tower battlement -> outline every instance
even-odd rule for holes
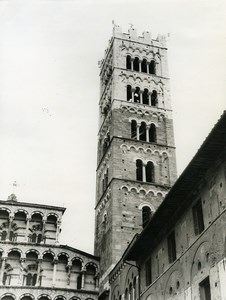
[[[154,46],[166,48],[166,36],[164,35],[159,35],[155,38],[152,38],[152,36],[151,32],[147,31],[142,32],[142,36],[139,36],[137,33],[137,29],[136,29],[132,26],[128,29],[128,33],[125,33],[123,32],[121,27],[117,25],[114,25],[113,30],[113,37],[129,40],[139,43],[139,42],[142,43],[152,46]]]
[[[160,35],[160,34],[155,38],[153,38],[151,32],[147,31],[143,31],[142,35],[138,35],[137,30],[132,26],[129,28],[127,33],[123,32],[121,26],[115,24],[114,23],[113,28],[112,38],[109,40],[107,48],[105,50],[103,59],[99,62],[99,66],[101,70],[103,66],[106,59],[107,58],[111,48],[113,42],[115,38],[120,39],[123,41],[127,41],[132,43],[136,43],[145,45],[146,48],[147,46],[147,51],[149,51],[151,47],[167,49],[167,36],[165,35]]]

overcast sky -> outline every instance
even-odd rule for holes
[[[226,107],[226,46],[225,1],[215,0],[104,0],[54,0],[29,0],[25,1],[15,0],[0,0],[0,167],[0,199],[4,200],[13,190],[12,182],[17,181],[18,187],[14,189],[19,201],[41,203],[66,207],[61,242],[88,252],[93,252],[96,155],[99,93],[98,62],[102,57],[112,33],[112,20],[126,32],[131,24],[137,29],[139,36],[144,31],[150,31],[154,37],[158,34],[170,34],[168,40],[172,103],[174,111],[174,122],[177,153],[178,174],[182,172]]]

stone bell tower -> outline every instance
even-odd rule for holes
[[[172,114],[170,97],[166,41],[162,35],[153,40],[149,32],[144,32],[142,36],[137,36],[135,29],[131,28],[128,33],[122,33],[121,28],[115,25],[113,31],[113,35],[106,50],[104,59],[100,62],[100,86],[99,119],[96,198],[95,255],[100,256],[100,293],[108,289],[107,277],[109,273],[121,257],[124,251],[136,233],[140,233],[163,200],[164,196],[176,180],[176,165]]]

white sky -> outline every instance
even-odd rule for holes
[[[41,0],[37,1],[0,0],[0,167],[0,199],[4,200],[13,190],[12,183],[17,180],[18,186],[15,192],[19,201],[49,204],[63,206],[67,208],[63,221],[63,229],[60,242],[93,253],[96,154],[99,92],[98,62],[102,57],[112,33],[112,19],[126,31],[131,22],[141,35],[144,30],[152,31],[153,35],[170,33],[168,45],[172,100],[174,112],[174,122],[177,151],[178,174],[184,169],[225,108],[226,100],[226,42],[225,1],[215,0],[94,0]]]

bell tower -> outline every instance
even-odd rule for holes
[[[166,42],[164,36],[159,36],[153,40],[149,32],[144,32],[142,36],[137,36],[135,29],[131,28],[128,33],[122,33],[120,27],[115,25],[113,29],[113,35],[105,52],[104,58],[100,64],[100,90],[98,148],[96,184],[95,231],[95,255],[100,256],[100,293],[108,289],[107,276],[119,260],[135,234],[140,233],[160,204],[168,191],[176,179],[176,165],[172,113],[170,97]]]

